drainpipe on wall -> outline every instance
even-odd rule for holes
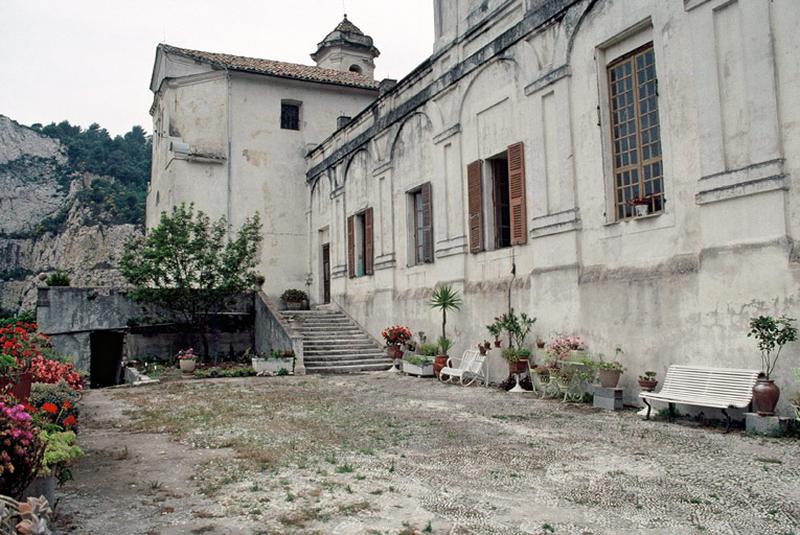
[[[231,99],[231,83],[230,72],[226,70],[226,100],[227,122],[227,188],[226,217],[227,237],[229,241],[232,239],[232,201],[231,197],[232,189],[232,122]]]

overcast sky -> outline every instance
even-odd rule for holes
[[[0,112],[23,124],[58,122],[65,119],[85,127],[95,121],[114,134],[122,133],[139,123],[150,133],[152,126],[148,111],[153,98],[148,86],[157,44],[163,42],[183,47],[308,64],[314,64],[309,56],[319,42],[342,19],[343,0],[0,0]],[[433,42],[433,10],[431,0],[344,0],[347,17],[373,39],[381,54],[376,61],[376,78],[402,78],[431,53]]]

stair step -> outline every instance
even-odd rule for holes
[[[388,371],[391,367],[391,363],[369,363],[367,364],[361,364],[341,366],[336,366],[314,367],[307,368],[307,373],[322,374],[338,374],[375,371]]]
[[[391,360],[380,354],[346,355],[332,356],[311,356],[304,358],[304,365],[344,365],[349,363],[364,362],[392,362]]]
[[[365,350],[332,352],[328,351],[312,352],[304,351],[304,360],[307,360],[321,358],[330,358],[332,359],[345,357],[346,358],[387,358],[385,354],[375,350],[376,349],[365,349]]]

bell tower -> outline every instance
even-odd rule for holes
[[[310,57],[315,61],[318,67],[354,72],[374,80],[374,59],[379,56],[380,52],[373,44],[372,38],[366,35],[350,21],[345,13],[343,20],[319,43],[316,51]]]

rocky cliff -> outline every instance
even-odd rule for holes
[[[122,284],[123,280],[114,266],[121,255],[126,241],[141,232],[141,227],[133,224],[110,224],[82,194],[95,180],[114,181],[107,177],[101,177],[77,170],[69,161],[65,147],[57,140],[0,115],[0,314],[33,308],[36,298],[36,288],[47,274],[56,270],[68,272],[73,286],[110,286]]]

